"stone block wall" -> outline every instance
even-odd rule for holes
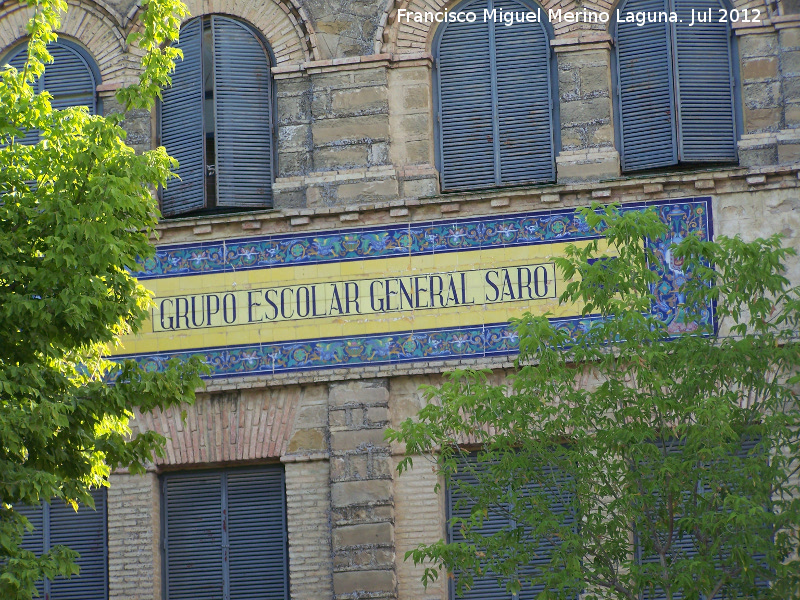
[[[614,146],[614,120],[611,96],[611,58],[609,41],[596,36],[598,41],[582,45],[565,44],[556,47],[558,68],[558,85],[560,120],[561,150],[556,156],[558,182],[570,182],[619,176],[619,155]]]
[[[397,177],[389,158],[390,136],[387,61],[380,58],[364,63],[354,61],[345,65],[319,64],[302,72],[290,69],[275,74],[278,105],[278,150],[279,176],[274,185],[276,207],[298,207],[319,208],[395,199],[399,194]]]
[[[334,597],[338,599],[396,598],[396,584],[394,542],[394,508],[392,478],[392,461],[388,444],[382,437],[389,419],[388,408],[389,396],[387,382],[381,379],[331,384],[329,397],[331,514]]]
[[[302,175],[308,172],[311,166],[310,150],[311,146],[311,81],[308,77],[275,78],[276,105],[277,109],[275,120],[277,131],[277,177],[288,177]],[[292,203],[282,197],[281,204],[286,206]]]
[[[312,171],[321,172],[343,169],[384,165],[388,163],[389,119],[386,68],[379,67],[348,70],[327,70],[311,75],[312,91]]]
[[[385,8],[383,4],[376,2],[349,2],[345,0],[304,0],[300,3],[305,6],[312,20],[316,34],[320,58],[325,59],[366,55],[376,52],[376,44]]]
[[[738,36],[743,122],[744,131],[739,144],[740,164],[747,166],[758,166],[774,164],[791,164],[800,160],[800,79],[800,30],[795,27],[783,27],[777,22],[776,27],[744,32]]]
[[[389,120],[391,134],[390,155],[391,163],[397,168],[400,186],[399,195],[405,198],[415,198],[435,195],[439,189],[438,175],[434,165],[434,130],[432,74],[430,57],[421,53],[417,59],[393,63],[388,76],[389,94]]]
[[[613,148],[613,128],[612,109],[610,97],[610,53],[607,46],[601,49],[572,52],[558,52],[558,63],[559,96],[561,119],[561,142],[563,150],[577,150],[591,148]]]
[[[746,133],[776,132],[782,128],[783,120],[780,88],[781,84],[778,68],[779,62],[779,51],[778,34],[774,32],[750,33],[739,37],[738,42],[741,61],[741,81],[743,110]]]

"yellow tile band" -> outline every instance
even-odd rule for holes
[[[580,315],[581,305],[559,306],[557,300],[565,285],[552,260],[563,254],[566,242],[434,254],[262,269],[147,280],[146,286],[153,291],[155,304],[139,335],[126,337],[115,355],[275,342],[506,322],[528,310],[536,314],[551,313],[555,318]],[[601,250],[606,249],[605,240],[599,240]],[[578,241],[577,247],[589,243]]]

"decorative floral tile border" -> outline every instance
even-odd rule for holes
[[[592,231],[573,210],[388,227],[384,229],[370,228],[295,236],[279,236],[160,247],[155,258],[146,262],[137,276],[141,279],[181,276],[230,270],[269,268],[297,264],[360,260],[406,254],[412,255],[503,246],[538,244],[600,238],[602,232]],[[518,352],[517,334],[506,322],[476,326],[409,331],[389,334],[352,336],[157,353],[147,355],[119,356],[114,360],[133,358],[149,371],[160,371],[170,358],[200,354],[211,369],[210,378],[268,374],[319,369],[360,367],[370,365],[510,355]],[[662,277],[652,290],[657,297],[652,311],[666,323],[671,333],[696,330],[699,323],[686,321],[681,308],[683,299],[679,289],[685,278],[681,266],[669,253],[669,246],[694,233],[706,240],[712,237],[711,198],[694,198],[629,205],[622,210],[642,210],[653,206],[670,228],[670,237],[648,242],[662,263],[653,267]],[[554,324],[574,332],[589,327],[598,317],[555,319]],[[701,321],[712,322],[714,309],[710,306]]]
[[[294,235],[261,236],[250,238],[166,246],[159,247],[154,257],[143,262],[141,270],[135,273],[140,280],[284,266],[419,255],[520,245],[528,245],[598,238],[600,232],[592,231],[574,210],[524,214],[408,224],[381,228],[364,228]]]

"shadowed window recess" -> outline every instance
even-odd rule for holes
[[[617,131],[617,146],[620,151],[623,172],[667,167],[680,164],[717,163],[737,163],[738,114],[737,109],[738,83],[735,42],[729,22],[723,20],[721,11],[728,7],[718,0],[623,0],[615,14],[622,18],[613,24]],[[652,20],[641,25],[623,20],[638,13],[647,14]],[[668,17],[672,12],[675,18],[670,23]]]
[[[555,180],[555,150],[557,143],[558,104],[553,77],[556,71],[550,43],[551,33],[545,10],[521,0],[467,0],[449,12],[476,13],[475,22],[449,22],[439,27],[434,42],[436,101],[437,161],[443,190],[488,187]],[[511,26],[504,25],[501,18],[483,20],[484,10],[491,14],[515,13],[522,16],[531,15],[531,20],[521,18]]]
[[[231,18],[215,15],[191,20],[182,27],[177,45],[183,52],[183,61],[177,61],[171,87],[164,90],[160,110],[160,142],[180,164],[176,172],[179,178],[172,178],[161,192],[161,213],[168,217],[200,211],[226,211],[239,208],[263,208],[272,206],[273,152],[273,106],[271,86],[271,52],[262,38],[251,26]]]

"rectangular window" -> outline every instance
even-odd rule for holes
[[[164,476],[162,484],[163,554],[165,566],[165,600],[237,600],[288,599],[288,567],[284,472],[281,464],[253,468],[168,474]]]
[[[35,528],[24,536],[22,547],[39,555],[57,545],[63,545],[81,554],[76,562],[80,568],[80,574],[69,579],[42,580],[36,585],[41,597],[51,600],[107,600],[108,594],[106,488],[92,492],[96,510],[80,505],[77,513],[71,506],[61,503],[43,503],[36,507],[24,506],[16,509],[27,518]]]
[[[667,541],[663,527],[653,527],[653,523],[657,523],[657,517],[649,523],[639,524],[634,527],[635,535],[635,552],[636,560],[640,565],[659,564],[659,554],[646,550],[653,543],[642,540],[639,531],[649,530],[650,535],[657,535],[661,544]],[[679,560],[691,559],[699,555],[698,542],[695,536],[686,531],[675,531],[670,541],[670,550],[666,558],[671,564]],[[742,442],[739,452],[732,458],[745,459],[757,446],[759,440],[747,439]],[[667,594],[663,589],[656,587],[653,593],[646,591],[643,595],[643,600],[667,600]],[[667,454],[680,454],[683,450],[683,442],[673,439],[667,442]],[[715,567],[721,569],[725,561],[730,558],[730,546],[723,541],[723,548],[718,557],[722,562],[715,562]],[[691,505],[691,498],[692,492],[686,491],[681,501],[677,503],[678,512],[675,516],[676,521],[681,518],[680,506],[682,502]],[[701,496],[711,492],[707,483],[701,481],[696,492]],[[765,589],[769,587],[769,581],[762,579],[757,579],[755,584],[757,588]],[[654,498],[657,509],[666,510],[660,495],[656,494]],[[750,555],[758,563],[764,561],[766,557],[758,554]],[[673,598],[679,599],[683,594],[673,592]],[[765,537],[769,539],[770,533],[764,532]],[[659,448],[665,447],[659,444]]]
[[[461,542],[465,541],[458,527],[454,527],[450,521],[453,517],[468,518],[474,505],[467,494],[459,488],[458,483],[462,482],[469,486],[477,484],[479,475],[488,469],[490,463],[479,463],[474,455],[470,455],[462,462],[466,468],[452,476],[457,484],[448,486],[446,499],[447,505],[448,531],[449,542]],[[513,595],[506,590],[505,582],[499,582],[496,574],[488,570],[480,575],[474,575],[472,587],[459,596],[456,592],[460,574],[457,570],[450,585],[449,596],[451,600],[532,600],[544,591],[543,587],[523,582],[521,593]],[[545,488],[541,488],[535,484],[531,484],[523,492],[547,495],[551,510],[558,512],[569,510],[570,493],[565,485],[564,473],[554,468],[548,468],[543,472],[552,483]],[[490,509],[484,519],[480,533],[487,537],[502,531],[515,529],[518,525],[513,519],[506,507],[498,505],[495,510]],[[556,548],[551,541],[542,539],[538,542],[537,560],[521,569],[518,575],[522,578],[534,576],[542,569],[548,569]],[[567,519],[566,524],[571,527],[575,519]],[[526,529],[523,534],[530,539],[530,532]],[[459,507],[455,506],[459,500],[464,501]]]

